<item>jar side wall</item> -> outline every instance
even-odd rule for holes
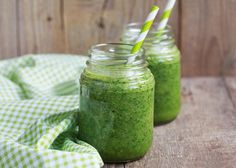
[[[152,46],[145,54],[146,59],[148,63],[148,64],[157,62],[155,63],[162,62],[164,64],[166,64],[176,62],[180,62],[181,56],[179,49],[178,50],[177,46],[173,46],[172,48],[162,48],[154,46]]]
[[[81,91],[80,104],[81,106],[79,115],[80,117],[79,122],[81,125],[80,138],[94,146],[98,150],[102,157],[107,162],[117,162],[133,160],[140,158],[147,152],[150,147],[152,141],[153,127],[154,87],[154,81],[151,76],[144,85],[139,85],[139,87],[135,89],[127,88],[127,83],[122,83],[118,86],[114,86],[114,83],[109,86],[100,84],[96,86],[91,84],[81,82]],[[95,82],[92,78],[90,81]]]
[[[162,61],[149,62],[149,66],[148,66],[154,76],[156,82],[155,89],[155,100],[154,111],[155,117],[154,119],[155,125],[166,123],[167,123],[175,119],[180,111],[181,103],[181,68],[180,59],[176,60],[168,61],[160,62]]]
[[[137,64],[136,62],[132,64],[121,64],[126,67],[119,70],[121,71],[115,71],[110,67],[120,67],[120,64],[105,65],[98,61],[93,64],[89,64],[82,74],[80,80],[80,99],[79,124],[80,129],[79,134],[79,138],[90,144],[96,148],[105,162],[123,162],[137,159],[143,156],[149,149],[152,141],[153,135],[154,99],[154,78],[146,64]],[[96,63],[105,71],[107,75],[96,70],[100,69],[95,66]],[[142,61],[145,62],[144,57],[141,57]],[[138,67],[140,74],[136,72]],[[90,67],[95,67],[92,71]]]

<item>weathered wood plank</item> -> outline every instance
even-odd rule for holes
[[[15,0],[1,0],[0,5],[0,38],[1,42],[0,49],[0,57],[1,59],[28,53],[63,52],[81,54],[86,53],[89,48],[92,44],[118,41],[124,24],[131,22],[143,21],[151,5],[155,3],[159,5],[162,10],[167,0],[111,0],[52,0],[48,1],[42,0],[23,0],[19,1]],[[236,25],[236,18],[234,17],[236,9],[236,0],[179,0],[172,15],[170,23],[173,25],[176,37],[183,54],[182,65],[183,76],[216,75],[221,75],[223,67],[228,70],[228,74],[236,75],[236,36],[234,36]]]
[[[228,89],[228,93],[231,99],[233,104],[234,104],[235,110],[235,114],[236,112],[236,77],[225,77],[225,81],[227,89]]]
[[[234,17],[236,9],[236,1],[234,0],[191,0],[181,0],[181,45],[183,56],[182,63],[183,61],[183,75],[188,76],[192,75],[196,76],[201,75],[220,75],[222,72],[222,68],[225,61],[236,55],[236,36],[231,35],[235,33],[236,25],[236,18]]]
[[[92,44],[112,42],[118,42],[120,38],[124,25],[130,22],[143,22],[149,11],[151,6],[155,3],[162,7],[166,4],[166,0],[145,0],[147,1],[139,0],[129,0],[129,2],[126,0],[111,0],[113,1],[105,0],[79,0],[81,1],[73,0],[64,0],[64,11],[66,36],[67,52],[74,53],[86,53]],[[171,25],[173,25],[176,36],[178,39],[178,3],[175,8],[173,16],[170,21]]]
[[[96,44],[98,41],[100,32],[97,31],[99,31],[98,27],[100,19],[101,12],[104,7],[105,1],[106,0],[79,0],[81,1],[73,0],[64,0],[64,13],[65,27],[66,47],[66,51],[70,53],[77,53],[86,54],[89,48],[92,44]]]
[[[18,39],[17,34],[17,15],[16,10],[17,12],[16,5],[16,0],[1,0],[0,3],[0,42],[1,40],[0,47],[0,58],[3,59],[12,57],[17,55],[17,43]]]
[[[20,54],[35,53],[48,53],[52,52],[53,53],[64,52],[65,45],[64,34],[63,12],[62,8],[63,4],[58,0],[52,0],[48,1],[42,0],[34,0],[36,1],[28,0],[22,0],[18,2],[19,14],[19,35],[20,39],[19,42],[20,50]]]
[[[152,149],[147,154],[144,158],[138,161],[126,164],[125,168],[139,168],[143,167],[147,168],[160,167],[168,168],[171,167],[184,168],[213,167],[217,168],[224,167],[233,167],[236,163],[235,155],[236,153],[236,119],[235,110],[226,90],[223,80],[218,78],[197,78],[195,79],[189,79],[183,80],[182,111],[177,120],[167,125],[156,127],[154,132],[155,132],[154,140]]]

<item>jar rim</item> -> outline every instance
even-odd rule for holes
[[[133,57],[138,55],[142,55],[144,54],[144,50],[142,46],[141,48],[138,52],[134,53],[130,53],[130,52],[134,45],[130,44],[122,43],[100,43],[102,44],[98,44],[92,45],[89,51],[89,54],[95,53],[96,54],[108,55],[110,57],[119,57],[126,58]],[[114,49],[110,48],[113,46],[113,47],[118,46],[123,47],[129,47],[130,50],[127,50],[122,49],[122,52],[116,53]],[[123,52],[126,51],[128,52]]]

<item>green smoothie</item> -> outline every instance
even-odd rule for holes
[[[149,68],[154,76],[155,80],[155,92],[154,115],[154,124],[157,125],[167,123],[175,119],[180,111],[181,101],[180,86],[181,80],[180,73],[180,53],[178,48],[176,47],[174,37],[170,26],[167,26],[165,29],[158,32],[157,30],[158,24],[154,24],[154,28],[150,31],[144,42],[145,54],[147,60],[149,64],[148,68]],[[133,44],[139,35],[140,31],[141,24],[137,23],[132,23],[127,25],[123,33],[122,41],[129,44]]]
[[[171,52],[173,53],[169,53],[170,57],[164,55],[153,54],[147,55],[148,53],[146,54],[148,62],[149,62],[149,66],[148,66],[154,76],[156,82],[155,89],[155,98],[154,113],[155,113],[154,117],[154,121],[155,125],[160,124],[168,123],[176,118],[180,110],[181,105],[180,90],[180,54],[178,50],[174,49],[175,50]]]
[[[95,76],[86,77],[85,75],[82,75],[81,80],[81,93],[80,102],[79,125],[80,125],[79,138],[87,142],[96,148],[106,162],[117,162],[133,160],[141,157],[146,153],[150,146],[152,141],[153,119],[153,102],[154,96],[153,91],[154,83],[152,75],[148,72],[145,78],[146,82],[142,83],[137,82],[134,87],[130,86],[130,81],[113,79],[100,79]]]
[[[88,66],[81,75],[80,82],[80,100],[79,123],[79,138],[95,147],[98,151],[105,162],[124,162],[138,159],[143,156],[147,152],[151,145],[153,136],[154,98],[154,77],[148,68],[144,57],[139,56],[134,64],[128,64],[126,59],[124,60],[123,56],[116,56],[107,61],[107,57],[102,55],[105,53],[95,50],[96,54],[88,64]],[[125,46],[118,46],[118,49],[108,48],[109,52],[120,52],[120,48],[122,48],[122,52],[127,48],[126,54],[130,52],[130,46],[123,45]]]

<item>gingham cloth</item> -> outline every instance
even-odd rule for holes
[[[94,168],[101,167],[103,163],[97,151],[91,146],[77,139],[78,132],[77,113],[79,103],[78,84],[78,80],[87,59],[86,57],[82,57],[66,55],[28,55],[26,56],[10,60],[0,61],[0,168],[55,168],[64,167],[62,168],[89,167]]]

